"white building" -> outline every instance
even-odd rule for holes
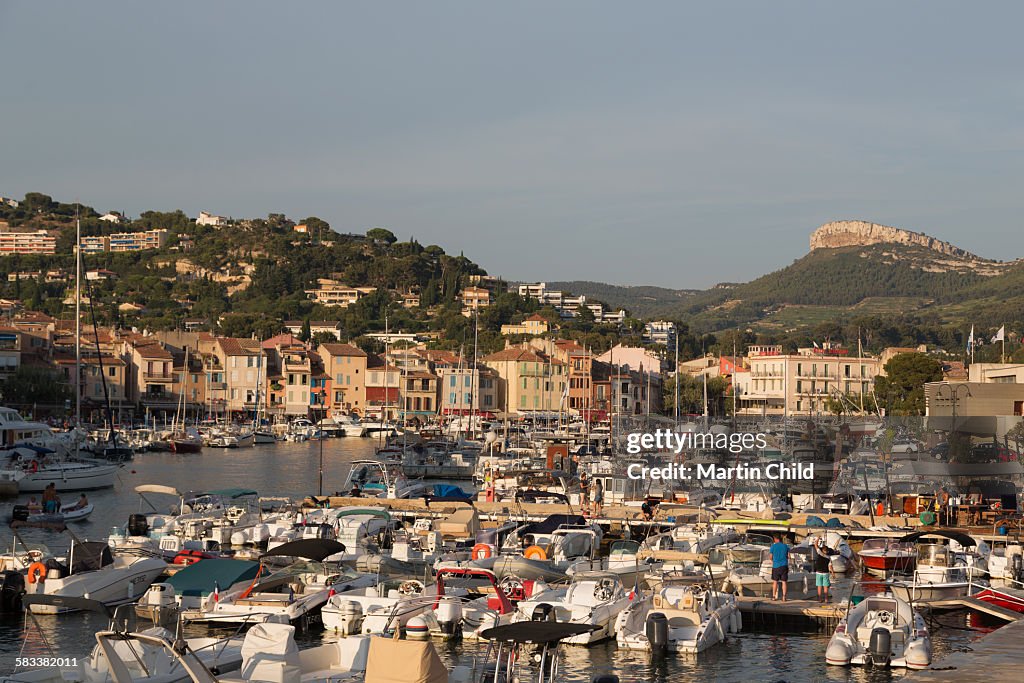
[[[216,227],[221,227],[227,224],[228,220],[226,217],[211,214],[201,210],[196,220],[196,225]]]

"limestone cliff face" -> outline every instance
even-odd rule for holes
[[[920,233],[862,221],[834,221],[821,226],[810,236],[810,250],[854,246],[865,246],[877,244],[902,244],[923,247],[944,255],[974,261],[988,261],[951,244]]]

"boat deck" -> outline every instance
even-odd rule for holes
[[[1024,636],[1024,620],[1018,620],[994,631],[971,644],[969,651],[953,653],[934,662],[931,669],[912,673],[902,679],[910,683],[939,683],[943,682],[970,683],[980,682],[991,683],[1015,683],[1021,680],[1021,669],[1024,664],[1024,649],[1020,648]]]

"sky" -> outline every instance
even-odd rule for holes
[[[283,212],[294,220],[317,215],[343,233],[385,226],[399,237],[463,253],[491,273],[511,280],[594,280],[619,284],[695,288],[755,278],[806,254],[810,232],[827,220],[860,219],[924,232],[992,259],[1024,257],[1021,224],[1024,134],[1024,42],[1018,38],[1024,15],[1021,3],[887,2],[724,2],[720,3],[559,1],[502,3],[460,2],[63,2],[4,0],[0,5],[0,195],[19,198],[31,190],[135,216],[148,209],[251,217]]]

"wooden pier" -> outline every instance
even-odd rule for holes
[[[902,679],[910,683],[1016,683],[1022,680],[1022,668],[1024,664],[1024,650],[1020,647],[1024,639],[1024,620],[1018,620],[984,636],[970,645],[970,650],[966,652],[956,652],[933,662],[930,669],[912,673]]]

